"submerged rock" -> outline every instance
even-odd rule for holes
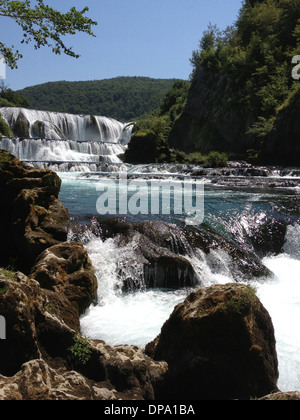
[[[169,224],[158,221],[154,222],[147,221],[143,223],[134,224],[128,223],[121,219],[108,219],[99,221],[101,228],[101,234],[103,239],[113,238],[119,248],[126,245],[134,244],[135,260],[142,264],[143,278],[143,285],[147,288],[170,288],[193,287],[197,285],[199,281],[198,277],[194,270],[190,261],[184,252],[180,253],[176,247],[176,238],[180,238],[180,229],[174,225]],[[125,291],[134,289],[142,285],[136,283],[136,279],[124,275],[123,282]]]
[[[188,400],[249,399],[253,397],[260,397],[277,390],[278,370],[278,364],[275,344],[274,330],[270,316],[257,297],[252,289],[244,285],[229,284],[213,286],[208,288],[201,288],[188,296],[184,302],[176,307],[169,319],[162,328],[161,333],[156,339],[146,347],[146,353],[156,360],[168,362],[169,369],[157,391],[157,398],[169,400]]]
[[[118,247],[134,244],[135,259],[143,266],[143,277],[144,285],[148,288],[168,288],[195,287],[206,282],[205,272],[193,263],[200,257],[210,268],[212,272],[226,270],[230,272],[230,276],[236,281],[247,280],[259,277],[267,277],[271,275],[270,271],[266,268],[257,256],[224,237],[210,226],[203,224],[199,226],[181,226],[160,221],[148,221],[134,224],[122,219],[99,220],[101,231],[101,237],[105,240],[113,238]],[[124,290],[130,290],[136,288],[135,279],[124,276]],[[216,252],[223,252],[226,258],[227,267],[219,266],[223,262],[217,259]],[[197,254],[198,250],[201,255]]]

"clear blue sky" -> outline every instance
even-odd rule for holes
[[[67,38],[68,45],[72,45],[75,51],[82,56],[78,59],[71,58],[64,56],[55,56],[48,47],[35,51],[32,45],[20,45],[21,35],[20,29],[11,19],[0,17],[0,40],[8,45],[14,45],[23,53],[24,58],[20,60],[18,69],[14,70],[7,69],[6,85],[15,90],[50,81],[66,80],[70,81],[107,79],[118,76],[144,76],[158,78],[178,78],[187,79],[191,71],[190,60],[193,50],[197,49],[202,34],[210,22],[224,29],[235,21],[243,1],[239,0],[76,0],[46,0],[45,2],[58,10],[66,11],[74,5],[79,9],[88,5],[89,9],[88,15],[99,23],[94,30],[96,38],[83,34],[72,36]]]

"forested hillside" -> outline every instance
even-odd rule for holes
[[[102,115],[116,119],[120,121],[130,121],[151,113],[153,111],[158,108],[164,96],[172,87],[176,79],[155,79],[144,77],[118,77],[116,78],[94,81],[72,82],[60,81],[62,82],[51,82],[26,88],[17,92],[26,97],[30,102],[32,108],[42,110],[80,114]]]
[[[300,0],[246,0],[243,5],[237,20],[232,27],[223,32],[211,25],[201,38],[199,50],[195,51],[191,60],[194,67],[194,74],[186,105],[181,115],[175,122],[169,138],[170,145],[187,152],[198,150],[205,153],[215,150],[228,153],[234,158],[273,163],[300,164],[300,137],[298,127],[300,108],[300,81],[292,78],[292,69],[296,66],[292,62],[293,57],[300,54]]]

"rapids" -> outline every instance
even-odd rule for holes
[[[272,317],[276,336],[280,375],[278,387],[283,391],[300,390],[300,336],[297,323],[300,318],[300,249],[299,202],[294,190],[284,191],[264,188],[260,190],[248,188],[241,190],[224,189],[208,183],[205,187],[205,221],[243,249],[260,255],[263,264],[270,269],[273,274],[267,278],[250,280],[250,284],[256,288],[259,297]],[[147,289],[144,284],[142,263],[136,256],[137,238],[133,237],[127,244],[119,245],[114,238],[103,239],[100,231],[90,229],[90,217],[97,215],[95,205],[97,198],[96,187],[99,177],[91,179],[73,174],[61,174],[63,181],[61,196],[62,201],[70,210],[75,219],[69,233],[69,239],[83,240],[96,270],[99,286],[97,300],[81,318],[82,333],[93,339],[102,339],[111,344],[134,344],[143,347],[158,335],[163,324],[169,317],[175,305],[183,301],[191,289],[170,290],[160,289]],[[231,282],[236,281],[230,269],[230,257],[224,250],[216,249],[207,255],[198,249],[191,249],[186,245],[185,257],[189,259],[193,268],[199,277],[199,286]],[[129,293],[122,292],[122,283],[126,277],[133,277],[140,286],[137,291]],[[166,222],[178,224],[182,223],[176,215],[160,216]],[[142,215],[126,218],[133,223],[145,220]],[[265,240],[258,234],[265,231]],[[80,233],[76,232],[76,227],[80,226]],[[241,272],[241,282],[245,281]]]

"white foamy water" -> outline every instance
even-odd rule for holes
[[[138,345],[142,348],[159,334],[162,326],[169,317],[175,306],[183,301],[191,290],[166,291],[162,290],[154,290],[144,291],[143,286],[143,273],[142,262],[136,259],[135,250],[137,246],[137,236],[128,245],[118,246],[112,238],[104,242],[99,238],[94,238],[87,246],[88,251],[96,270],[99,284],[98,297],[98,303],[91,306],[81,319],[82,333],[92,339],[101,339],[112,345],[125,344]],[[274,274],[274,278],[259,283],[255,282],[258,296],[270,314],[275,330],[280,376],[278,386],[283,391],[300,390],[300,336],[298,324],[300,317],[300,259],[299,248],[300,230],[299,226],[289,226],[287,233],[286,243],[284,249],[285,253],[275,257],[266,258],[262,261]],[[233,281],[229,267],[230,257],[223,251],[214,251],[207,256],[200,251],[196,251],[192,256],[188,257],[199,277],[206,286],[213,284],[224,284]],[[135,278],[141,288],[139,292],[123,294],[121,289],[122,281],[126,276]]]
[[[158,335],[163,324],[169,316],[177,303],[182,302],[187,295],[188,291],[169,291],[155,290],[145,291],[143,281],[143,265],[141,261],[137,261],[135,252],[138,236],[135,236],[129,244],[118,247],[113,239],[109,239],[104,242],[98,238],[93,239],[86,247],[95,268],[98,280],[98,303],[91,306],[81,319],[82,332],[91,339],[101,339],[112,345],[127,344],[133,344],[143,347]],[[134,278],[141,291],[133,293],[123,294],[121,287],[125,278]]]
[[[184,291],[176,291],[169,292],[157,290],[127,294],[122,297],[118,297],[109,304],[91,307],[86,314],[81,320],[82,331],[88,337],[94,339],[101,339],[112,345],[128,344],[137,345],[143,348],[146,344],[153,340],[160,332],[162,326],[173,310],[176,305],[184,300],[187,295]]]
[[[258,295],[264,305],[269,312],[273,322],[277,344],[280,377],[278,386],[281,390],[286,391],[300,390],[300,331],[299,327],[300,313],[300,226],[288,226],[286,241],[284,248],[285,253],[278,256],[264,259],[263,262],[275,275],[274,279],[258,286]]]

